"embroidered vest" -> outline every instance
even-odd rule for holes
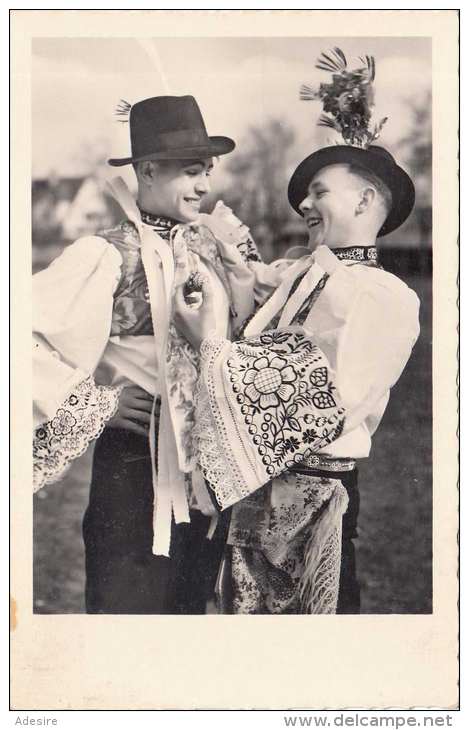
[[[110,336],[121,335],[152,335],[153,331],[148,288],[141,255],[139,235],[136,227],[130,220],[124,220],[116,228],[103,231],[98,234],[117,248],[122,257],[121,278],[114,294],[114,303]],[[197,231],[189,227],[184,231],[183,236],[188,249],[196,252],[204,259],[212,263],[231,300],[230,288],[226,280],[225,268],[217,248],[216,240],[211,231],[202,225]],[[171,219],[160,217],[141,211],[142,221],[148,225],[151,225],[161,238],[167,240],[169,245],[171,230],[179,223]],[[255,245],[246,229],[245,235],[236,245],[244,261],[261,261]]]
[[[150,307],[148,286],[141,256],[140,242],[137,229],[132,222],[125,220],[113,229],[104,231],[99,234],[117,248],[122,257],[121,278],[114,294],[114,302],[110,336],[123,335],[153,335],[153,326]],[[158,232],[162,238],[168,239],[171,228],[171,224]]]

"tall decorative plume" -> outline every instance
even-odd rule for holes
[[[373,82],[375,78],[375,61],[373,57],[368,55],[359,58],[363,66],[352,70],[348,70],[346,56],[340,48],[337,47],[321,54],[315,65],[317,69],[332,73],[332,83],[320,83],[319,90],[307,85],[302,85],[300,91],[300,99],[305,100],[322,100],[324,113],[320,117],[317,125],[330,128],[341,134],[345,144],[366,148],[380,136],[381,129],[387,120],[387,116],[383,118],[370,129],[370,125],[374,100]]]
[[[122,123],[127,123],[129,120],[129,116],[132,105],[125,100],[121,99],[118,104],[115,111],[115,115],[118,117],[122,117],[124,118],[119,118],[116,120]]]

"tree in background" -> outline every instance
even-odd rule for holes
[[[289,205],[287,194],[287,187],[292,165],[291,154],[295,139],[295,132],[288,124],[275,118],[262,127],[251,127],[238,149],[227,161],[226,168],[230,176],[230,180],[223,190],[223,199],[250,228],[265,261],[269,261],[282,255],[286,248],[299,242],[303,243],[305,238],[304,227]]]
[[[432,219],[432,115],[431,92],[427,91],[419,99],[409,101],[409,109],[412,121],[408,134],[397,144],[401,151],[402,160],[407,166],[416,188],[416,203],[414,213],[414,217],[418,227],[421,246],[429,246],[431,242]]]

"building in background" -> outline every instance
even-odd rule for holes
[[[107,194],[104,177],[97,170],[87,176],[71,177],[58,177],[53,175],[47,179],[35,179],[32,183],[32,218],[33,268],[34,272],[46,267],[68,244],[82,236],[93,234],[102,229],[111,227],[124,215],[112,197]]]

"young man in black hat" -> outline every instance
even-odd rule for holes
[[[231,524],[219,579],[220,611],[230,613],[358,613],[361,598],[356,578],[353,541],[359,508],[356,460],[369,456],[371,441],[386,408],[390,389],[403,371],[419,332],[419,300],[413,291],[379,266],[375,239],[398,228],[412,212],[415,190],[409,177],[384,148],[374,145],[363,147],[337,145],[321,149],[306,158],[294,172],[288,188],[290,204],[304,218],[309,232],[309,252],[282,272],[282,280],[244,329],[244,339],[233,343],[214,334],[213,296],[208,282],[204,284],[204,302],[197,312],[188,309],[179,290],[174,322],[201,355],[200,395],[197,408],[199,461],[221,509],[232,507]]]
[[[253,278],[246,261],[259,258],[248,231],[220,202],[211,215],[200,214],[200,205],[209,188],[213,158],[230,152],[236,144],[227,137],[209,137],[194,97],[150,97],[132,106],[121,104],[118,113],[129,117],[132,156],[108,161],[113,166],[133,164],[139,185],[136,203],[120,177],[112,181],[111,190],[127,216],[115,229],[77,240],[46,270],[35,276],[34,343],[35,429],[34,448],[35,488],[60,478],[71,461],[96,438],[90,498],[83,525],[86,554],[86,608],[92,613],[205,613],[210,567],[216,566],[216,542],[205,539],[210,526],[214,528],[213,507],[200,472],[196,470],[192,443],[194,386],[198,375],[198,356],[171,326],[171,302],[174,285],[184,283],[187,301],[197,304],[200,276],[211,281],[217,308],[216,331],[229,337],[230,325],[248,315],[253,308]]]

